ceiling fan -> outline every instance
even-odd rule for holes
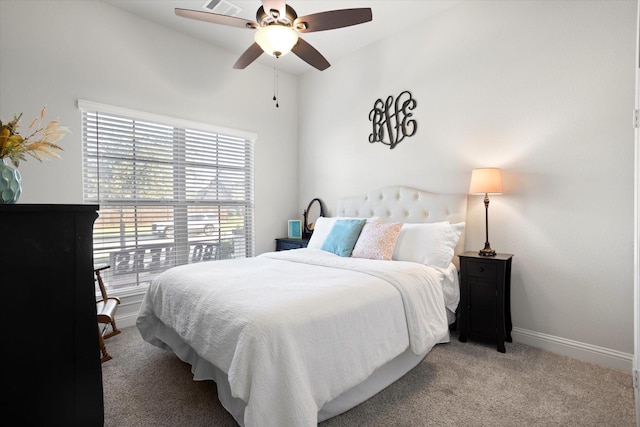
[[[286,0],[262,0],[262,5],[258,9],[256,15],[256,21],[220,14],[201,11],[176,8],[175,13],[179,16],[217,24],[256,30],[254,43],[242,54],[232,68],[239,69],[244,69],[255,60],[264,52],[277,58],[284,55],[290,51],[309,64],[321,71],[329,67],[329,63],[321,53],[300,37],[297,33],[304,33],[336,29],[372,21],[372,12],[370,8],[363,8],[343,9],[321,12],[299,17],[293,8],[286,4]]]

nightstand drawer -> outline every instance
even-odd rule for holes
[[[300,239],[292,238],[276,238],[276,251],[291,250],[293,249],[306,248],[308,243],[309,239],[304,238]]]
[[[279,242],[278,249],[281,250],[288,250],[301,248],[304,246],[300,243],[292,242]]]
[[[466,271],[467,275],[478,278],[493,279],[497,278],[497,264],[493,262],[487,262],[468,260],[466,264]]]

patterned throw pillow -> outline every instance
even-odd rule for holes
[[[355,245],[351,256],[357,258],[363,258],[379,260],[391,260],[393,253],[396,241],[402,226],[402,222],[389,223],[381,222],[366,222]]]

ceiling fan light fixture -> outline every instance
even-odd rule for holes
[[[262,5],[257,9],[255,21],[220,13],[212,13],[203,11],[175,8],[175,14],[182,17],[228,26],[255,30],[254,41],[241,55],[233,65],[233,69],[244,69],[264,53],[268,54],[277,58],[291,51],[298,57],[321,72],[331,65],[320,52],[302,38],[299,38],[298,33],[316,32],[353,26],[372,21],[372,13],[371,8],[338,9],[315,13],[299,17],[294,9],[287,4],[287,0],[261,0]],[[228,0],[207,0],[205,8],[209,9],[214,8]]]
[[[298,35],[291,27],[275,24],[262,27],[257,30],[255,34],[255,42],[262,48],[264,52],[276,57],[288,54],[298,41]]]

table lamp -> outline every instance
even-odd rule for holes
[[[479,255],[488,257],[495,256],[496,252],[490,246],[488,234],[488,220],[489,194],[502,194],[502,187],[501,170],[498,168],[479,168],[472,171],[469,193],[472,194],[484,194],[485,216],[485,226],[486,234],[485,245],[483,249],[479,251]]]

